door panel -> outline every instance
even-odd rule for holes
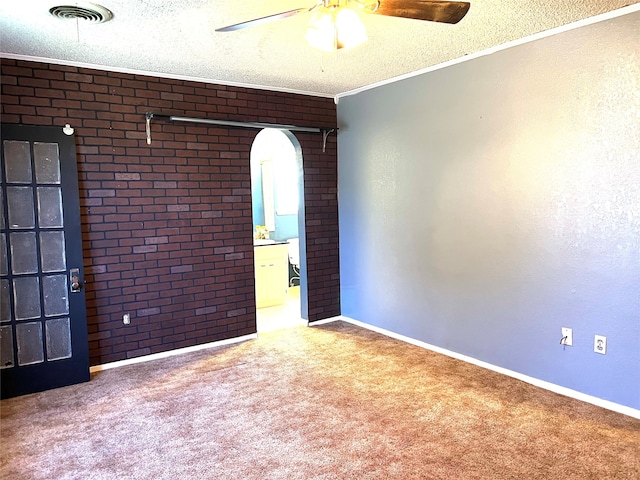
[[[82,286],[83,270],[77,171],[74,137],[64,134],[60,127],[38,127],[18,125],[2,125],[1,160],[2,190],[0,209],[0,365],[2,399],[89,380],[89,369],[85,298]]]

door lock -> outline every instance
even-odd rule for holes
[[[82,284],[80,280],[79,273],[79,268],[75,268],[70,270],[70,289],[72,293],[76,293],[80,291],[82,288]]]

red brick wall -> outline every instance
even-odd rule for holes
[[[91,365],[99,364],[254,333],[256,328],[249,154],[256,130],[152,120],[152,145],[146,145],[145,112],[230,120],[318,126],[336,126],[336,108],[332,99],[7,59],[1,59],[2,123],[62,126],[68,122],[76,130]],[[337,151],[335,134],[329,136],[325,153],[322,149],[322,134],[295,133],[302,146],[305,190],[309,315],[311,321],[340,315],[337,192]],[[124,327],[121,316],[131,313],[132,324]]]

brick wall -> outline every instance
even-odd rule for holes
[[[146,145],[145,112],[230,120],[320,126],[336,126],[336,110],[332,99],[7,59],[1,59],[2,122],[36,125],[72,125],[76,130],[91,365],[94,365],[254,333],[256,328],[249,154],[256,130],[152,120],[152,145]],[[337,199],[337,152],[335,134],[329,136],[325,153],[322,149],[322,134],[296,133],[303,152],[308,278],[309,320],[314,321],[340,314]],[[121,315],[130,311],[132,324],[124,327]]]

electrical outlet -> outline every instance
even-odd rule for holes
[[[562,339],[561,343],[562,345],[571,346],[573,345],[572,338],[572,329],[567,327],[562,327]]]
[[[129,313],[125,313],[123,316],[123,324],[125,325],[129,325],[130,323],[130,315]]]
[[[594,351],[595,353],[606,354],[607,340],[605,336],[599,335],[595,335],[594,340]]]

